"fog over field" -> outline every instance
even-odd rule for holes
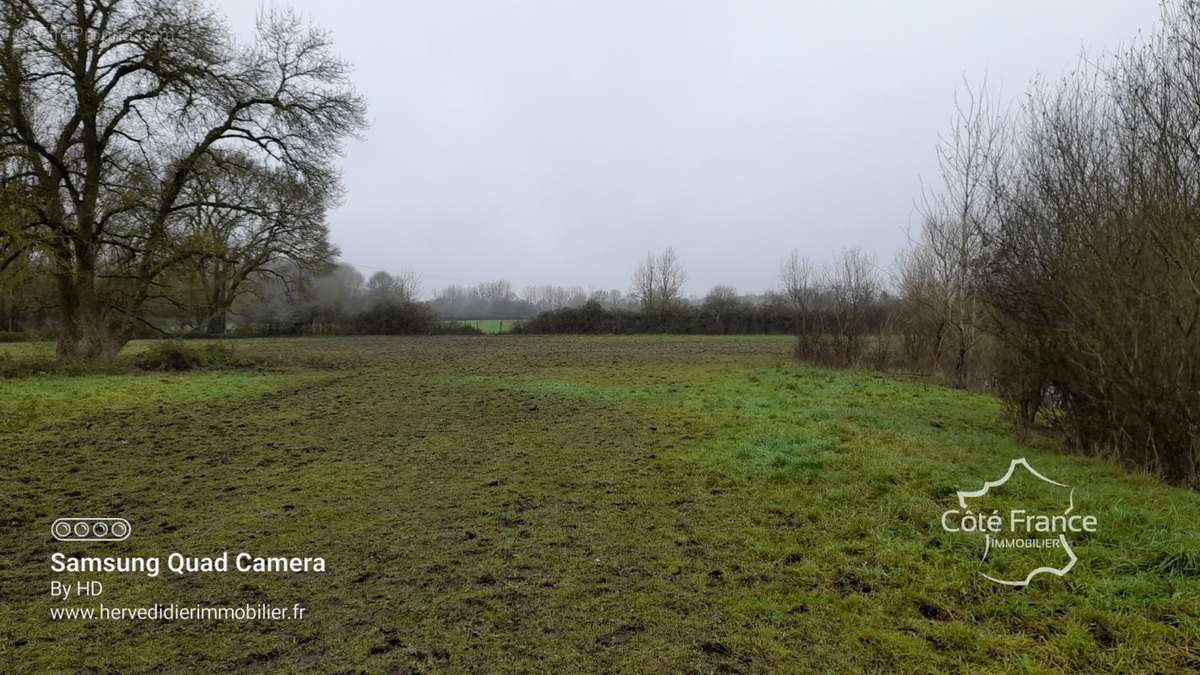
[[[366,272],[412,267],[420,274],[425,290],[507,277],[516,287],[552,283],[627,290],[629,269],[648,250],[674,245],[688,265],[687,293],[702,293],[718,282],[756,293],[774,287],[781,253],[795,247],[821,261],[845,247],[862,246],[887,265],[904,245],[922,180],[934,179],[936,135],[949,129],[956,83],[987,79],[1007,100],[1017,98],[1038,72],[1058,78],[1082,53],[1113,49],[1154,24],[1159,9],[1153,0],[962,2],[435,2],[329,2],[298,0],[291,4],[333,35],[339,53],[355,66],[354,81],[371,106],[367,142],[350,145],[343,166],[347,200],[329,219],[344,259]],[[236,0],[218,2],[235,31],[249,35],[260,4]]]

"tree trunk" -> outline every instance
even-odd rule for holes
[[[62,269],[63,265],[58,262],[55,278],[59,299],[59,305],[60,323],[56,351],[58,356],[64,358],[73,358],[77,357],[82,334],[78,313],[78,294],[74,282],[73,276],[69,270]]]
[[[215,272],[213,276],[211,293],[209,299],[209,310],[205,330],[207,336],[214,337],[224,336],[227,329],[228,297],[225,275],[220,263],[217,263]]]
[[[206,335],[213,337],[219,337],[225,335],[227,328],[227,313],[224,307],[220,307],[213,313],[209,316],[206,327]]]
[[[86,246],[76,246],[73,265],[60,255],[57,265],[56,279],[60,304],[61,325],[56,350],[58,356],[67,359],[89,361],[104,360],[114,358],[128,340],[130,331],[128,327],[115,325],[109,322],[95,287],[96,275],[92,250]]]

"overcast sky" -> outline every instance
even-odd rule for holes
[[[719,282],[753,293],[776,286],[779,260],[793,247],[822,262],[851,245],[868,249],[886,266],[904,245],[922,182],[935,179],[934,143],[950,122],[956,86],[984,78],[1012,100],[1038,72],[1054,76],[1068,70],[1082,53],[1115,48],[1154,26],[1158,9],[1154,0],[971,0],[803,2],[701,1],[296,0],[290,3],[334,35],[338,52],[355,66],[355,84],[368,100],[371,125],[364,142],[349,145],[344,162],[346,203],[331,215],[333,237],[348,261],[367,273],[411,267],[421,275],[426,293],[448,284],[509,278],[516,288],[543,283],[627,290],[633,266],[648,251],[674,245],[688,272],[687,292],[700,294]],[[221,0],[219,7],[240,34],[251,29],[258,6],[244,0]]]

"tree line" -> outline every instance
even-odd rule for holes
[[[635,268],[631,278],[631,290],[619,306],[593,298],[584,303],[546,312],[518,326],[518,333],[593,333],[791,334],[801,336],[798,350],[804,358],[834,363],[859,363],[869,337],[889,330],[898,299],[888,292],[882,272],[870,256],[858,248],[845,251],[837,261],[819,270],[796,251],[780,265],[780,287],[760,295],[742,295],[733,286],[717,284],[701,298],[684,297],[683,288],[687,278],[685,267],[671,246],[657,254],[649,253]]]

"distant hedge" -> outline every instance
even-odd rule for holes
[[[652,333],[703,334],[788,334],[794,332],[795,316],[785,308],[772,304],[760,305],[741,304],[732,308],[723,308],[719,311],[709,308],[680,305],[652,312],[629,311],[608,309],[596,302],[592,301],[580,306],[547,311],[514,327],[513,332],[528,334],[629,334]]]

